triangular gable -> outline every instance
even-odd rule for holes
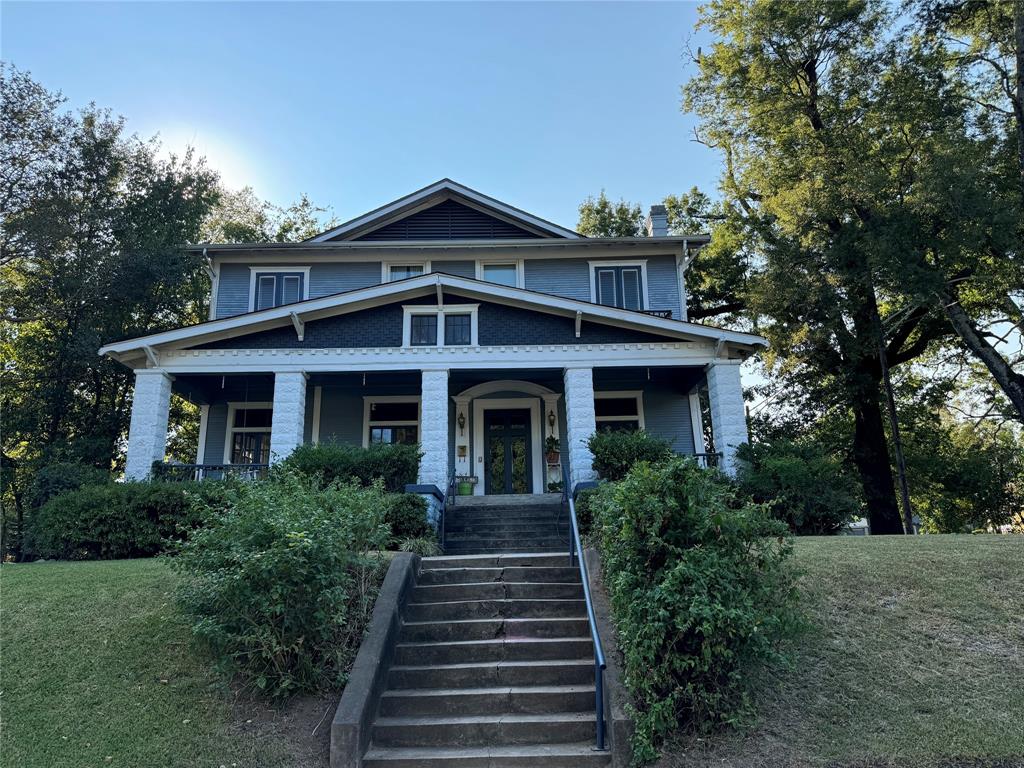
[[[468,240],[552,238],[567,239],[581,239],[579,234],[521,210],[448,179],[444,179],[335,227],[310,239],[309,242],[329,242],[363,240],[382,241],[463,239]]]

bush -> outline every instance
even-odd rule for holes
[[[376,444],[366,448],[351,445],[321,444],[300,446],[282,463],[284,467],[304,475],[318,478],[322,486],[326,486],[338,480],[345,482],[354,480],[366,487],[381,481],[386,492],[402,492],[406,485],[416,483],[421,453],[416,445],[396,445]]]
[[[779,439],[740,446],[738,456],[742,461],[737,480],[742,490],[757,502],[768,504],[774,516],[785,521],[795,533],[816,535],[833,533],[859,515],[861,508],[858,484],[839,459],[831,455],[816,442]]]
[[[666,441],[652,436],[642,430],[618,431],[597,432],[589,438],[588,445],[594,456],[594,468],[602,479],[613,481],[621,480],[637,463],[643,461],[654,463],[665,461],[671,458],[673,454],[670,444]]]
[[[736,489],[716,474],[699,469],[694,462],[679,458],[657,466],[641,462],[621,482],[602,484],[592,499],[598,523],[603,570],[624,662],[625,681],[632,694],[636,725],[634,757],[638,763],[655,758],[659,743],[682,725],[704,732],[721,723],[738,724],[751,713],[748,685],[752,665],[779,658],[776,642],[795,626],[793,577],[786,562],[792,551],[785,524],[773,519],[764,506],[738,500]]]
[[[435,537],[431,536],[426,536],[422,537],[410,538],[403,539],[397,543],[399,551],[415,553],[423,557],[432,557],[440,554],[440,547]]]
[[[580,535],[583,538],[589,537],[592,531],[594,525],[593,512],[593,500],[597,489],[587,488],[580,491],[574,499],[574,503]]]
[[[26,502],[29,507],[37,509],[56,496],[87,486],[110,483],[110,473],[90,465],[60,462],[41,467],[35,474],[26,494]]]
[[[390,545],[402,539],[419,538],[432,535],[433,530],[427,521],[427,503],[420,495],[411,493],[399,493],[386,496],[385,511],[385,518],[391,533]]]
[[[193,633],[223,669],[239,673],[243,680],[269,695],[279,697],[298,692],[341,688],[361,640],[384,569],[383,560],[366,553],[384,548],[389,532],[384,520],[385,499],[378,487],[336,484],[321,489],[315,480],[291,473],[279,473],[271,481],[239,484],[227,510],[214,516],[183,545],[174,563],[184,577],[179,594],[181,605],[193,621]]]
[[[222,483],[205,482],[201,483],[114,483],[87,486],[52,498],[34,515],[29,528],[26,548],[33,557],[82,560],[148,557],[164,551],[173,542],[180,541],[203,522],[210,509],[226,504],[227,490]]]

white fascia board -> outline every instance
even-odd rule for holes
[[[767,346],[767,341],[759,336],[673,320],[664,319],[631,311],[443,274],[432,273],[421,276],[282,306],[105,345],[99,351],[100,355],[117,354],[141,349],[145,346],[155,346],[185,342],[196,343],[256,332],[290,324],[294,313],[305,322],[375,306],[386,300],[395,300],[432,291],[438,285],[484,301],[497,299],[509,305],[575,318],[580,311],[586,319],[626,328],[664,334],[682,339],[693,337],[744,346]]]

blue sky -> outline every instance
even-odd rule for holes
[[[647,205],[695,184],[713,189],[719,173],[719,157],[691,140],[693,120],[680,111],[680,86],[691,73],[685,46],[704,42],[695,35],[696,3],[147,3],[3,3],[0,10],[2,58],[28,70],[49,89],[62,91],[74,107],[93,101],[127,117],[129,129],[146,137],[159,132],[171,149],[195,144],[232,188],[249,184],[262,196],[284,205],[304,192],[345,219],[446,176],[562,224],[574,226],[578,202],[599,190]]]

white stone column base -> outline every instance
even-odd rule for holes
[[[418,483],[434,485],[442,491],[446,489],[449,465],[448,370],[422,370],[421,397],[420,446],[422,453],[419,469]]]
[[[713,434],[716,451],[722,454],[721,468],[726,474],[734,476],[738,468],[736,453],[738,446],[749,441],[741,382],[739,361],[719,361],[708,367],[707,376]]]
[[[275,374],[271,433],[270,462],[276,463],[285,459],[299,446],[303,444],[304,432],[307,377],[304,372],[280,372]]]
[[[151,475],[153,462],[165,459],[172,377],[160,370],[140,369],[135,372],[135,383],[129,431],[125,476],[129,480],[145,480]]]
[[[588,446],[589,439],[596,431],[596,422],[592,368],[565,368],[564,373],[565,401],[566,407],[567,443],[571,485],[594,480],[598,476],[593,468],[593,455]]]

